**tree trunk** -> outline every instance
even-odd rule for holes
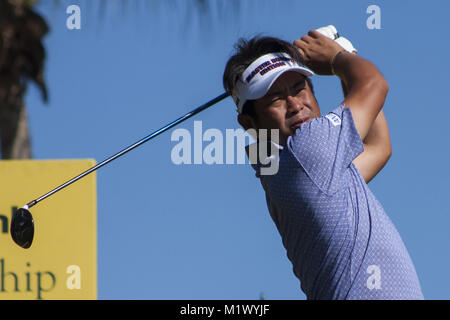
[[[16,97],[14,104],[6,103],[2,103],[0,106],[0,121],[1,153],[3,159],[27,159],[31,158],[30,137],[28,127],[27,113],[21,97]]]
[[[31,158],[30,137],[28,128],[27,113],[23,101],[27,85],[29,81],[35,82],[41,90],[44,101],[47,101],[47,92],[43,75],[45,55],[45,50],[41,40],[48,31],[48,27],[44,19],[31,9],[36,0],[0,0],[0,136],[1,154],[3,159],[24,159]]]

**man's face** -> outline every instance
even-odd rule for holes
[[[264,97],[254,101],[255,117],[250,117],[249,121],[254,129],[279,129],[279,144],[285,146],[288,137],[294,134],[295,130],[301,126],[302,124],[320,116],[320,110],[317,102],[306,80],[305,76],[297,72],[290,71],[283,74],[278,78]]]

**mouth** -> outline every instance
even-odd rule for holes
[[[297,119],[294,123],[290,125],[290,129],[291,128],[294,130],[299,129],[302,124],[309,121],[311,119],[308,117],[305,117]]]

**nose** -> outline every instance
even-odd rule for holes
[[[299,100],[299,99],[291,95],[289,95],[286,97],[287,109],[287,116],[289,117],[296,114],[302,109],[302,105]]]

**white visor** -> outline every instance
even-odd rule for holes
[[[243,105],[249,100],[253,100],[261,98],[267,93],[274,82],[284,73],[288,71],[295,71],[307,76],[312,76],[314,73],[310,69],[294,60],[286,53],[279,52],[277,53],[270,53],[260,57],[248,66],[248,68],[243,72],[242,77],[238,80],[232,93],[233,99],[237,106],[238,113],[242,113]]]

